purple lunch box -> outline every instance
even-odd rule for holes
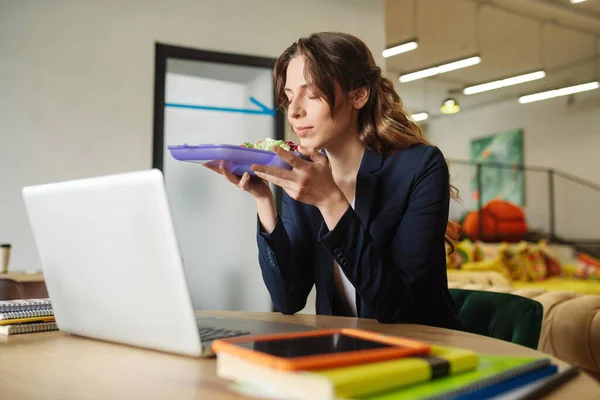
[[[283,168],[291,170],[291,166],[273,152],[272,151],[256,149],[233,145],[225,144],[210,144],[192,145],[184,144],[180,145],[167,146],[172,156],[177,160],[218,166],[222,162],[234,175],[241,176],[245,171],[254,176],[254,172],[249,168],[254,164]],[[302,159],[309,159],[298,152],[291,152]]]

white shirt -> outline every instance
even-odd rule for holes
[[[356,292],[354,287],[348,279],[337,262],[334,260],[334,268],[333,273],[335,288],[342,304],[346,310],[352,316],[357,317],[356,296]],[[355,197],[350,205],[354,210],[355,204]]]

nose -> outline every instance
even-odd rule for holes
[[[293,99],[293,101],[289,104],[288,109],[288,118],[291,119],[298,119],[304,117],[306,114],[306,112],[303,105],[301,101],[301,99]]]

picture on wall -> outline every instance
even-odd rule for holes
[[[471,140],[471,161],[476,164],[481,164],[482,194],[479,193],[477,185],[477,172],[474,166],[471,178],[471,185],[472,199],[476,204],[481,194],[483,206],[492,199],[502,199],[520,206],[525,206],[525,193],[524,172],[516,167],[523,164],[524,160],[523,151],[523,130],[515,129]],[[497,164],[508,165],[502,169]]]

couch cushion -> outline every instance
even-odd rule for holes
[[[572,279],[554,278],[550,278],[546,280],[535,282],[522,282],[516,281],[512,282],[512,286],[519,288],[537,288],[555,291],[571,291],[583,294],[600,294],[600,281],[589,281]]]
[[[481,284],[485,286],[489,286],[493,285],[510,287],[511,283],[501,274],[495,271],[479,271],[475,272],[471,271],[451,270],[447,270],[448,281],[453,282],[474,283]]]
[[[488,291],[478,291],[459,289],[451,289],[450,292],[459,310],[459,316],[466,329],[470,332],[507,341],[536,349],[540,335],[543,315],[542,305],[536,301],[506,293],[496,293]]]
[[[539,350],[550,353],[563,360],[572,363],[577,363],[583,368],[594,371],[600,371],[600,296],[588,295],[579,295],[567,292],[547,292],[534,298],[544,306],[544,327],[540,337]]]

